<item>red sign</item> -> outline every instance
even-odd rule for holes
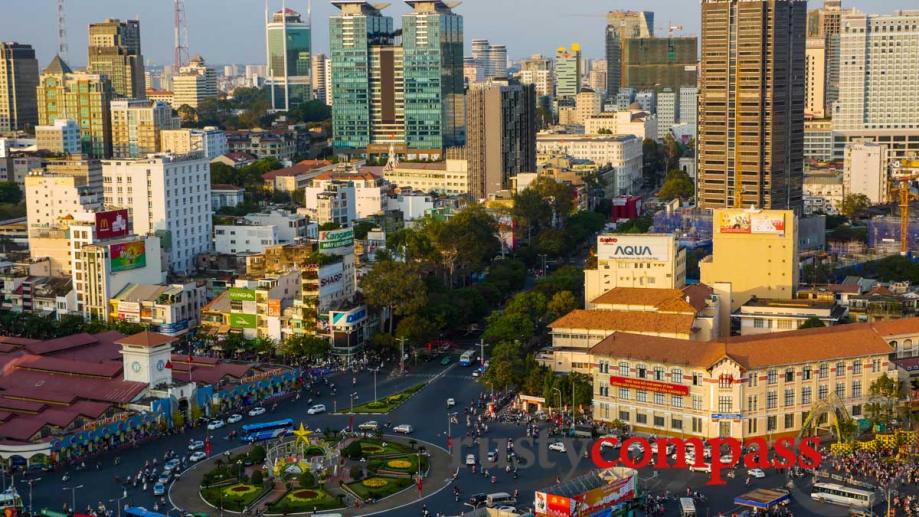
[[[678,384],[674,384],[635,378],[616,376],[610,376],[610,385],[615,386],[655,392],[665,393],[675,395],[688,395],[689,391],[689,386]]]
[[[95,217],[96,235],[98,239],[106,239],[126,236],[129,232],[128,225],[128,210],[124,209],[96,213]]]

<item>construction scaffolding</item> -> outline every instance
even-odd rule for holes
[[[881,255],[893,255],[901,252],[901,218],[896,216],[878,216],[869,220],[867,224],[867,230],[868,248]],[[919,253],[919,219],[910,218],[907,225],[907,243],[906,250],[914,254]]]

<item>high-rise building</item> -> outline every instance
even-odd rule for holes
[[[180,126],[178,118],[173,116],[171,107],[165,103],[142,99],[120,99],[111,101],[112,158],[141,158],[161,150],[161,141],[160,134],[161,130],[176,129]]]
[[[579,125],[584,125],[585,121],[589,118],[599,114],[602,110],[603,100],[602,94],[590,88],[584,87],[577,95],[575,99],[575,117],[572,123]]]
[[[162,238],[169,257],[170,269],[173,273],[184,274],[193,270],[196,256],[209,250],[212,242],[212,232],[209,159],[196,155],[179,156],[167,154],[157,154],[138,160],[103,161],[104,198],[106,206],[127,208],[135,234],[156,234]]]
[[[590,88],[604,96],[606,95],[607,89],[607,79],[608,71],[605,59],[597,59],[592,60],[587,83]]]
[[[478,82],[478,73],[479,69],[474,57],[469,56],[464,57],[463,66],[464,82],[467,87],[472,84]]]
[[[111,84],[106,76],[98,74],[74,73],[57,55],[42,73],[37,91],[38,121],[40,125],[53,125],[58,119],[72,119],[80,126],[82,153],[94,158],[103,158],[111,156],[112,144],[110,109],[110,102],[113,96]]]
[[[229,151],[225,132],[213,126],[207,126],[202,129],[188,128],[164,130],[160,132],[161,146],[161,151],[179,155],[185,155],[195,153],[202,153],[207,159],[213,159]]]
[[[534,85],[509,84],[506,80],[475,84],[470,87],[467,97],[468,141],[466,147],[467,169],[470,193],[478,199],[482,199],[495,192],[509,187],[511,178],[522,172],[536,172],[536,94]]]
[[[621,62],[622,40],[630,38],[649,38],[653,36],[654,18],[653,12],[645,11],[610,11],[607,15],[607,21],[605,41],[606,45],[607,77],[607,93],[609,97],[615,98],[621,85]]]
[[[555,98],[558,100],[569,99],[574,99],[581,88],[581,49],[579,43],[573,43],[569,50],[563,47],[559,48],[556,52],[555,72],[556,78],[556,87]]]
[[[402,44],[404,64],[405,98],[406,146],[410,149],[436,151],[465,144],[465,115],[463,73],[463,17],[451,11],[451,4],[440,0],[406,0],[413,10],[402,17]]]
[[[655,90],[651,89],[639,91],[635,94],[634,102],[640,106],[642,110],[650,114],[656,114],[657,104],[657,98]]]
[[[341,0],[332,4],[340,9],[340,14],[330,17],[330,52],[332,79],[331,99],[332,103],[333,148],[337,152],[358,153],[366,151],[371,144],[371,103],[378,104],[389,120],[394,120],[397,111],[395,86],[388,86],[384,96],[372,100],[371,91],[371,56],[373,46],[392,46],[394,42],[393,18],[382,14],[381,10],[368,2],[352,2]],[[395,63],[387,63],[388,78],[393,78]]]
[[[493,76],[493,71],[491,67],[490,52],[490,45],[488,40],[484,39],[473,39],[471,42],[471,54],[477,68],[477,78],[475,82],[484,81]]]
[[[620,60],[620,87],[629,87],[637,90],[650,89],[660,90],[664,88],[669,88],[675,91],[684,86],[693,87],[697,85],[697,53],[698,39],[694,37],[642,37],[622,39],[621,44]]]
[[[657,138],[662,140],[669,134],[671,129],[676,123],[676,118],[678,110],[678,95],[672,90],[667,88],[657,94]]]
[[[325,61],[324,70],[324,76],[322,79],[325,85],[326,99],[326,104],[331,106],[333,101],[332,90],[332,66],[330,58],[327,57],[323,60]]]
[[[333,146],[337,152],[348,154],[386,154],[392,146],[397,153],[417,157],[441,157],[444,148],[465,144],[463,57],[462,52],[462,17],[452,12],[448,5],[440,0],[410,0],[412,11],[403,16],[401,45],[396,45],[392,17],[383,16],[379,8],[371,3],[340,0],[332,3],[342,12],[330,18],[330,42],[332,65]]]
[[[802,83],[804,79],[806,3],[800,0],[704,0],[702,4],[702,48],[699,108],[697,187],[698,206],[706,208],[753,206],[768,209],[803,209],[803,142],[804,98]]]
[[[214,69],[206,66],[204,60],[199,54],[191,59],[189,64],[180,68],[179,73],[173,76],[173,98],[172,105],[177,109],[184,105],[197,109],[204,99],[216,97],[218,95],[216,73]]]
[[[505,45],[494,45],[489,47],[489,69],[491,72],[487,79],[500,78],[507,78],[507,50]]]
[[[82,150],[80,138],[80,128],[72,119],[56,119],[52,125],[40,126],[35,126],[36,144],[37,149],[44,150],[59,154],[80,154]]]
[[[824,0],[823,7],[809,11],[807,21],[805,103],[805,112],[817,118],[823,118],[831,113],[832,105],[838,97],[839,91],[840,43],[841,18],[845,11],[841,7],[841,0]]]
[[[272,111],[286,111],[298,105],[310,101],[312,94],[311,69],[311,28],[308,20],[304,22],[299,13],[289,8],[273,13],[270,22],[266,11],[267,69],[266,79],[271,92]]]
[[[554,81],[554,77],[551,59],[538,54],[536,54],[522,61],[520,71],[514,76],[519,80],[521,84],[534,84],[538,97],[551,97],[555,95]]]
[[[693,128],[697,126],[697,119],[698,87],[683,87],[679,89],[679,120],[681,124],[686,124]]]
[[[28,130],[34,127],[38,121],[36,102],[36,88],[38,84],[38,64],[33,47],[29,45],[12,42],[0,42],[0,132],[22,130]]]
[[[326,76],[326,64],[327,59],[324,54],[318,54],[312,57],[311,66],[311,76],[313,79],[313,98],[325,104],[328,104],[325,76]]]
[[[89,29],[88,63],[87,72],[103,75],[110,81],[115,95],[128,98],[143,99],[145,94],[145,77],[139,24],[139,20],[129,20],[107,19],[103,22],[90,24]]]
[[[24,178],[24,189],[26,200],[27,223],[30,229],[46,229],[58,227],[63,219],[69,216],[73,216],[77,213],[91,213],[102,209],[102,192],[86,183],[79,177],[38,170],[32,172]]]

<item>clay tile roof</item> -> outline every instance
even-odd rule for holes
[[[914,334],[919,333],[919,317],[912,317],[890,320],[878,321],[870,323],[873,329],[880,335],[884,337],[905,334]]]
[[[97,342],[97,338],[87,333],[81,333],[36,343],[27,344],[25,347],[30,353],[40,355],[93,344]]]
[[[154,347],[166,344],[170,344],[176,342],[176,338],[153,332],[146,330],[145,331],[117,340],[115,344],[148,347]]]
[[[6,423],[0,425],[0,436],[6,438],[24,441],[29,440],[45,426],[45,422],[42,419],[33,417],[20,417],[13,419]]]
[[[652,307],[660,312],[675,312],[696,313],[704,309],[706,305],[706,300],[712,293],[712,289],[704,284],[698,284],[681,289],[617,287],[603,294],[590,302],[595,305],[626,305]]]
[[[551,323],[549,327],[553,329],[563,329],[567,328],[578,329],[603,330],[638,333],[681,334],[691,335],[694,318],[693,314],[678,314],[636,311],[580,310],[575,310]]]
[[[642,335],[623,332],[615,332],[590,349],[590,353],[653,362],[661,362],[665,357],[668,364],[679,364],[698,367],[707,367],[723,356],[723,347],[713,346],[709,343],[689,341],[681,339]]]

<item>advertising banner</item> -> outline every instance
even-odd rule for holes
[[[669,259],[669,246],[671,241],[670,237],[655,236],[600,235],[598,239],[597,257],[601,260],[632,259],[652,260],[665,261]]]
[[[229,291],[229,296],[231,301],[256,301],[256,295],[255,290],[251,289],[231,287],[228,291]]]
[[[124,209],[109,211],[95,213],[96,235],[98,239],[103,240],[113,238],[126,236],[129,232],[128,227],[128,210]]]
[[[581,500],[578,504],[577,515],[592,515],[596,512],[617,506],[635,498],[635,480],[636,476],[632,475],[623,479],[617,480],[584,493],[579,499]]]
[[[325,296],[343,289],[344,280],[343,266],[341,262],[321,267],[319,273],[319,296]]]
[[[367,311],[365,306],[360,306],[360,307],[347,311],[330,311],[330,320],[334,328],[338,328],[356,325],[365,319],[367,315]]]
[[[132,242],[117,244],[113,244],[110,248],[110,259],[112,273],[146,267],[145,241],[141,240]]]
[[[273,317],[279,317],[281,314],[281,299],[268,299],[268,316]]]
[[[257,314],[234,313],[230,313],[229,322],[231,328],[248,328],[253,329],[257,328]]]
[[[753,214],[751,218],[751,229],[752,233],[763,234],[769,234],[784,235],[785,231],[785,221],[784,214],[772,214],[761,213],[757,214]]]
[[[575,515],[575,502],[572,498],[537,491],[535,492],[534,507],[534,512],[537,516],[544,517],[569,517]]]
[[[677,395],[688,395],[689,391],[689,387],[685,385],[668,383],[644,379],[616,376],[610,376],[610,385],[620,387]]]
[[[721,211],[719,219],[716,223],[720,233],[736,233],[747,234],[751,233],[751,213],[746,211],[739,211]]]
[[[119,312],[132,313],[136,313],[140,311],[140,304],[137,302],[119,301],[117,308]]]
[[[321,251],[331,251],[335,250],[340,251],[341,249],[353,246],[354,239],[352,229],[347,229],[324,231],[319,232],[319,247]]]

